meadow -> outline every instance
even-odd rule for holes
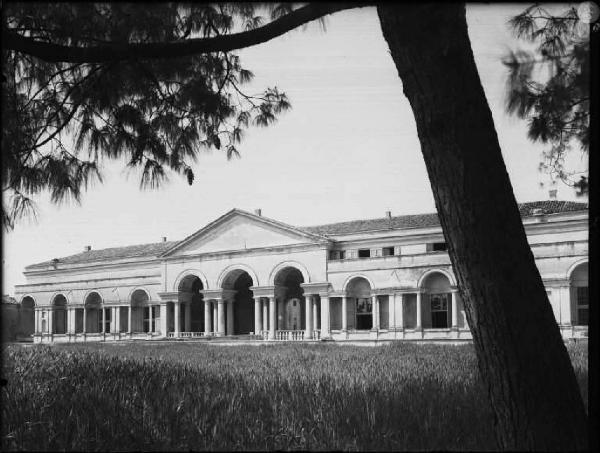
[[[293,344],[224,346],[202,343],[140,343],[39,346],[6,345],[3,349],[3,378],[9,382],[2,390],[2,429],[1,450],[137,450],[155,451],[179,450],[495,450],[492,416],[478,372],[472,345],[453,345],[400,343],[375,347],[328,344]],[[587,403],[587,346],[586,342],[568,345],[584,399]]]

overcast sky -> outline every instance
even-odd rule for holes
[[[315,23],[267,43],[239,52],[243,66],[253,71],[255,78],[249,91],[258,92],[271,85],[287,93],[293,108],[270,128],[250,129],[240,148],[242,159],[227,161],[224,152],[203,153],[194,169],[197,178],[191,187],[183,177],[175,175],[158,191],[139,191],[139,172],[127,176],[117,164],[104,165],[105,182],[84,194],[81,205],[52,206],[45,195],[38,200],[38,222],[26,221],[18,224],[13,232],[3,235],[3,294],[14,294],[14,285],[25,283],[22,271],[26,265],[80,252],[86,244],[96,249],[160,241],[163,235],[170,240],[182,239],[234,207],[250,211],[261,207],[264,216],[299,226],[383,216],[388,209],[395,215],[436,211],[421,152],[414,119],[382,34],[375,8],[363,8],[338,13],[328,17],[325,32]],[[506,26],[507,19],[525,9],[526,4],[476,5],[467,7],[469,31],[476,62],[493,116],[517,202],[548,199],[548,187],[541,188],[539,182],[546,180],[537,172],[542,147],[527,141],[525,122],[504,114],[505,69],[500,60],[508,49],[526,45],[515,40]],[[558,199],[577,200],[572,190],[559,184]]]

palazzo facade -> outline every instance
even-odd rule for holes
[[[233,209],[183,240],[96,250],[87,247],[82,253],[25,267],[26,284],[16,286],[16,297],[24,311],[31,313],[34,342],[116,341],[138,339],[173,339],[229,336],[270,340],[388,340],[471,339],[469,330],[437,214],[393,216],[309,227],[296,227],[262,216],[259,209],[254,213]],[[558,324],[564,338],[587,337],[588,309],[588,204],[551,200],[519,204],[523,223]]]

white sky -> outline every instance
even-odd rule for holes
[[[276,124],[267,128],[251,128],[239,148],[243,158],[227,161],[224,151],[202,154],[194,169],[196,179],[190,187],[185,178],[174,175],[159,191],[139,191],[139,172],[129,176],[115,163],[104,167],[105,182],[94,187],[84,195],[81,205],[51,205],[47,196],[40,197],[38,222],[23,221],[9,234],[3,233],[3,294],[14,294],[14,285],[26,283],[22,272],[26,265],[81,252],[86,244],[96,249],[160,241],[163,235],[170,240],[182,239],[234,207],[250,211],[261,207],[264,216],[294,225],[312,225],[353,219],[382,217],[388,209],[395,215],[436,211],[419,144],[413,115],[382,34],[375,7],[340,12],[328,17],[326,33],[315,23],[269,42],[239,52],[243,66],[255,73],[252,94],[274,84],[287,93],[292,103],[292,110],[284,114]],[[506,26],[506,21],[523,10],[527,4],[474,5],[467,8],[470,39],[483,86],[494,117],[496,128],[517,202],[548,199],[548,188],[539,188],[543,177],[537,172],[542,148],[526,139],[526,122],[504,114],[505,69],[501,62],[508,49],[526,45],[515,40]],[[577,200],[572,189],[558,184],[558,199]]]

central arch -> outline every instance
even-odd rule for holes
[[[373,326],[373,310],[371,292],[373,287],[371,282],[365,277],[361,276],[357,276],[348,280],[344,288],[348,299],[347,310],[348,329],[365,330],[370,330]]]
[[[423,312],[423,327],[440,328],[449,328],[451,325],[451,286],[453,283],[451,277],[448,273],[436,269],[428,272],[421,277],[419,286],[423,289],[426,295],[423,298],[429,302],[422,305]]]
[[[201,291],[206,289],[201,278],[194,274],[188,274],[181,279],[178,286],[178,299],[180,303],[187,304],[179,311],[180,319],[179,324],[184,332],[200,332],[204,331],[204,300]],[[174,316],[169,318],[170,322],[168,328],[169,332],[174,330]]]
[[[304,291],[301,284],[306,282],[305,277],[305,273],[300,269],[294,266],[289,265],[280,268],[274,276],[273,280],[277,302],[277,328],[284,330],[299,330],[306,329],[306,321],[305,317],[306,309],[306,301],[304,297]]]
[[[102,298],[98,292],[92,291],[84,298],[85,320],[85,332],[90,333],[98,333],[102,331],[102,317],[101,312],[103,303]],[[76,323],[77,331],[84,331],[83,326],[83,312],[81,318],[81,330],[79,330],[79,317],[76,318]]]
[[[229,301],[227,303],[233,303],[232,309],[224,310],[227,321],[224,325],[233,327],[233,332],[229,331],[229,327],[226,328],[226,335],[234,335],[247,334],[254,331],[254,304],[253,293],[249,288],[256,285],[255,281],[245,266],[232,269],[222,276],[221,280],[221,288],[224,290],[235,291],[233,298],[233,302]],[[226,317],[233,315],[233,322]]]
[[[53,334],[67,334],[67,302],[66,297],[62,294],[57,294],[53,299],[52,303],[53,309],[52,315],[53,317]]]

